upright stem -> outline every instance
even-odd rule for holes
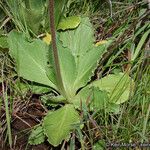
[[[49,0],[49,11],[50,15],[49,13],[50,19],[50,27],[52,38],[52,47],[54,59],[55,70],[57,82],[58,87],[62,95],[66,97],[66,94],[63,83],[60,69],[60,65],[59,60],[57,47],[56,42],[56,38],[55,25],[54,10],[54,0]]]

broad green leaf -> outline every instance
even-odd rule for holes
[[[105,109],[106,112],[111,112],[118,113],[120,110],[120,106],[118,104],[112,103],[109,102],[109,97],[107,92],[105,91],[98,90],[100,89],[96,87],[87,87],[85,88],[84,88],[77,94],[73,100],[73,103],[75,107],[80,109],[82,103],[83,107],[85,105],[89,106],[89,107],[91,111],[96,110]]]
[[[75,60],[71,52],[68,48],[64,48],[59,40],[57,43],[57,45],[59,56],[60,65],[62,78],[65,90],[66,90],[67,96],[68,98],[72,98],[75,95],[76,91],[73,87],[73,82],[74,84],[77,75],[76,68]]]
[[[63,107],[53,112],[49,112],[45,118],[44,117],[43,126],[44,132],[48,138],[49,143],[53,145],[54,146],[58,146],[62,141],[62,140],[66,139],[66,141],[69,137],[72,130],[75,129],[75,125],[77,125],[78,124],[80,120],[79,121],[79,116],[77,112],[71,104],[68,104]]]
[[[65,31],[60,32],[60,39],[63,43],[64,48],[65,47],[67,47],[71,50],[72,54],[75,58],[76,64],[80,63],[78,62],[79,56],[81,56],[85,55],[86,52],[90,50],[94,42],[94,33],[93,28],[88,18],[81,18],[81,22],[79,26],[74,30],[68,30],[64,32]]]
[[[36,82],[42,84],[47,85],[53,88],[57,89],[55,85],[56,81],[55,82],[54,70],[52,66],[48,67],[47,65],[48,59],[47,55],[49,47],[43,42],[42,41],[38,39],[31,42],[27,41],[27,40],[24,35],[21,34],[16,32],[11,32],[8,37],[8,41],[10,49],[10,56],[14,58],[16,62],[17,74],[25,79]],[[47,75],[47,70],[50,73],[48,74]]]
[[[77,74],[76,79],[74,83],[72,83],[73,88],[76,90],[80,89],[79,88],[84,86],[90,79],[97,65],[98,61],[102,56],[103,53],[106,52],[107,46],[108,46],[110,42],[103,44],[99,46],[95,46],[94,43],[94,33],[93,28],[88,18],[82,18],[81,21],[80,25],[74,30],[68,30],[64,32],[60,32],[59,37],[59,38],[62,42],[64,47],[69,48],[75,60],[76,68],[76,72]]]
[[[72,17],[68,17],[64,19],[62,19],[58,25],[57,30],[61,30],[59,29],[64,30],[69,29],[73,29],[77,27],[78,27],[78,26],[80,23],[80,17],[78,16],[70,16]]]
[[[130,93],[133,89],[134,88],[134,84],[132,79],[127,75],[129,74],[125,74],[121,73],[119,74],[111,74],[99,80],[95,81],[88,86],[92,86],[97,87],[102,91],[104,91],[108,92],[109,98],[109,102],[111,103],[120,104],[128,100]]]
[[[93,82],[86,87],[84,88],[74,97],[73,102],[74,106],[78,108],[80,108],[80,105],[89,105],[91,110],[96,109],[104,109],[108,112],[119,112],[119,104],[120,104],[128,100],[130,92],[132,89],[134,85],[133,81],[131,79],[127,74],[121,74],[123,73],[115,75],[109,75],[99,80]]]
[[[81,103],[82,105],[83,106],[88,105],[88,107],[91,103],[93,99],[93,91],[94,89],[88,87],[84,87],[86,88],[81,89],[78,94],[74,97],[72,101],[74,106],[76,106],[74,107],[80,109],[81,107]]]
[[[37,145],[43,143],[45,139],[44,131],[43,130],[42,126],[37,126],[37,127],[33,129],[29,137],[29,142],[28,140],[29,144],[33,145]]]
[[[76,66],[74,58],[71,52],[68,48],[63,47],[61,42],[57,39],[57,46],[59,58],[60,66],[60,70],[62,78],[62,79],[66,93],[62,93],[62,91],[59,92],[63,95],[66,95],[66,97],[69,101],[74,95],[75,97],[76,90],[72,87],[74,86],[72,86],[76,78],[77,73],[76,72]],[[52,45],[50,45],[50,57],[49,59],[52,64],[53,67],[54,65],[54,60],[53,56]],[[59,87],[59,83],[57,80],[57,87]]]
[[[75,96],[74,100],[73,98],[73,103],[76,108],[80,108],[81,103],[83,106],[86,105],[91,106],[89,107],[93,112],[93,110],[106,109],[107,109],[108,105],[108,101],[109,99],[107,93],[107,92],[99,90],[99,88],[95,87],[90,87],[88,86],[84,88]]]
[[[107,92],[103,91],[101,91],[97,88],[92,88],[94,89],[93,92],[93,100],[91,102],[90,107],[92,107],[92,108],[97,110],[98,109],[102,109],[107,108],[108,102],[108,97]]]
[[[101,46],[91,48],[91,50],[84,55],[82,56],[78,56],[80,57],[78,61],[79,61],[79,64],[77,66],[77,76],[76,80],[74,84],[74,88],[77,89],[80,87],[82,87],[87,84],[87,83],[91,78],[92,74],[93,75],[96,68],[98,64],[98,62],[104,53],[105,53],[110,42],[110,40],[107,44],[99,45]]]

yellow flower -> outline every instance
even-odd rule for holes
[[[103,45],[101,44],[105,44],[109,41],[105,40],[100,40],[102,41],[98,41],[95,45],[96,46]]]
[[[46,44],[50,45],[51,39],[51,35],[48,33],[46,33],[46,35],[43,39],[43,40]]]

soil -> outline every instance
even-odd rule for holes
[[[12,150],[46,150],[50,149],[50,144],[45,142],[45,143],[34,146],[29,145],[28,142],[28,138],[31,130],[35,125],[39,124],[42,119],[45,115],[46,112],[40,101],[36,98],[32,97],[28,102],[23,102],[21,104],[18,100],[18,103],[15,103],[15,108],[13,111],[11,121],[11,126],[13,143]],[[0,129],[0,150],[10,150],[9,146],[7,141],[5,143],[6,133],[6,123],[5,110],[3,106],[2,105],[0,116],[0,120],[2,124],[2,126]],[[0,93],[2,96],[2,89],[0,85]]]

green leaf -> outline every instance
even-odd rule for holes
[[[92,26],[88,18],[83,18],[78,28],[74,30],[59,33],[60,39],[61,40],[57,39],[57,45],[60,64],[60,70],[65,90],[66,93],[61,93],[63,91],[59,91],[62,95],[66,95],[67,100],[72,103],[72,99],[75,95],[78,89],[86,85],[90,79],[97,65],[98,60],[102,57],[103,53],[106,51],[107,47],[110,42],[97,46],[94,45],[94,34]],[[10,54],[16,61],[17,67],[17,71],[20,76],[28,80],[36,82],[42,84],[47,85],[57,90],[59,82],[56,82],[56,78],[55,76],[53,55],[52,48],[50,48],[40,40],[34,40],[31,42],[27,41],[24,35],[20,34],[16,32],[9,33],[8,41],[10,46]],[[86,36],[86,39],[83,37]],[[82,36],[81,31],[83,34]]]
[[[76,92],[73,87],[72,84],[74,83],[76,76],[76,66],[74,58],[72,54],[68,48],[63,47],[61,41],[60,42],[57,38],[57,46],[59,58],[60,66],[60,70],[65,91],[67,91],[66,93],[62,93],[62,91],[59,92],[63,95],[66,95],[65,99],[66,97],[69,100],[74,96]],[[49,59],[52,64],[53,67],[54,65],[54,61],[52,47],[50,47],[50,57]],[[59,87],[59,82],[57,82],[57,87]]]
[[[10,49],[10,55],[15,59],[16,63],[17,71],[18,75],[24,78],[25,79],[36,82],[42,84],[47,85],[53,88],[57,89],[55,85],[56,81],[55,80],[54,71],[53,67],[48,67],[47,63],[48,61],[48,50],[49,48],[45,43],[38,39],[31,42],[27,41],[27,40],[24,35],[21,34],[16,32],[11,32],[8,37],[8,41]],[[47,75],[47,70],[49,73],[49,75]]]
[[[59,61],[61,62],[60,65],[62,78],[64,86],[67,96],[67,98],[71,99],[74,95],[75,95],[76,91],[73,87],[73,82],[74,84],[77,75],[76,71],[76,67],[75,60],[71,52],[68,48],[64,48],[59,40],[57,43],[57,45],[59,56]]]
[[[88,18],[82,18],[81,21],[80,25],[74,30],[68,30],[64,32],[60,32],[59,34],[59,38],[62,42],[64,47],[68,48],[71,52],[74,58],[76,66],[76,72],[74,73],[77,73],[76,79],[74,83],[72,83],[72,88],[73,86],[74,91],[77,91],[79,88],[84,86],[90,79],[97,65],[98,61],[106,51],[107,47],[110,43],[104,44],[97,47],[94,44],[95,39],[94,38],[94,33],[93,28]]]
[[[99,88],[96,88],[92,87],[93,89],[93,100],[91,102],[90,107],[92,107],[92,108],[97,110],[98,109],[103,109],[107,108],[108,102],[108,97],[107,92],[103,91],[100,91]]]
[[[80,21],[81,21],[79,16],[70,16],[72,17],[68,17],[64,19],[62,19],[58,25],[57,30],[61,30],[59,29],[64,30],[69,29],[73,29],[77,27],[78,27],[79,23],[80,25]]]
[[[103,109],[104,111],[104,108],[106,112],[110,112],[119,113],[120,109],[120,106],[118,104],[112,103],[109,102],[109,97],[107,92],[105,91],[98,90],[100,89],[96,87],[87,87],[85,88],[84,88],[77,94],[73,100],[73,103],[76,108],[80,109],[81,105],[80,107],[81,103],[83,105],[81,106],[88,105],[91,111]]]
[[[94,33],[92,25],[89,20],[88,18],[81,18],[81,22],[79,26],[74,30],[68,30],[64,32],[65,31],[60,32],[60,39],[63,43],[64,48],[65,47],[68,47],[71,51],[73,56],[75,57],[76,63],[76,64],[80,63],[78,61],[80,55],[85,55],[86,52],[89,51],[94,44]]]
[[[79,123],[79,116],[77,112],[74,108],[73,105],[69,104],[53,112],[49,112],[45,118],[44,119],[43,124],[44,132],[48,138],[49,143],[53,145],[54,146],[58,146],[62,141],[62,140],[66,139],[66,141],[69,137],[71,132],[75,127],[74,126]]]
[[[92,110],[92,111],[96,109],[96,110],[101,109],[106,109],[108,105],[108,97],[107,92],[103,91],[100,91],[99,88],[95,87],[91,87],[87,86],[88,87],[83,88],[75,97],[73,100],[73,103],[76,108],[80,108],[81,103],[83,106],[86,105],[90,106],[90,110]]]
[[[98,62],[102,56],[106,51],[108,46],[108,42],[107,44],[99,45],[101,46],[90,48],[92,49],[85,54],[86,55],[80,56],[80,57],[78,61],[80,62],[77,65],[77,75],[76,80],[74,84],[74,88],[77,89],[81,87],[82,87],[87,84],[88,81],[90,81],[92,75],[93,75],[96,68],[98,64]]]
[[[89,105],[91,110],[97,109],[96,110],[100,109],[104,109],[108,112],[113,112],[118,113],[120,109],[118,105],[128,100],[129,96],[130,93],[134,85],[134,84],[130,77],[126,74],[119,73],[121,74],[112,74],[105,77],[99,80],[93,82],[84,88],[74,97],[73,102],[73,103],[76,108],[80,108],[80,105]]]
[[[28,140],[29,144],[33,145],[37,145],[43,143],[45,139],[44,131],[43,130],[42,126],[37,126],[37,127],[33,129],[29,137],[29,142]]]
[[[128,100],[130,93],[133,89],[134,87],[134,83],[132,79],[127,75],[129,74],[125,74],[121,73],[119,74],[111,74],[97,81],[95,81],[88,86],[92,86],[97,87],[102,91],[104,91],[108,92],[109,98],[109,102],[111,103],[120,104]]]

